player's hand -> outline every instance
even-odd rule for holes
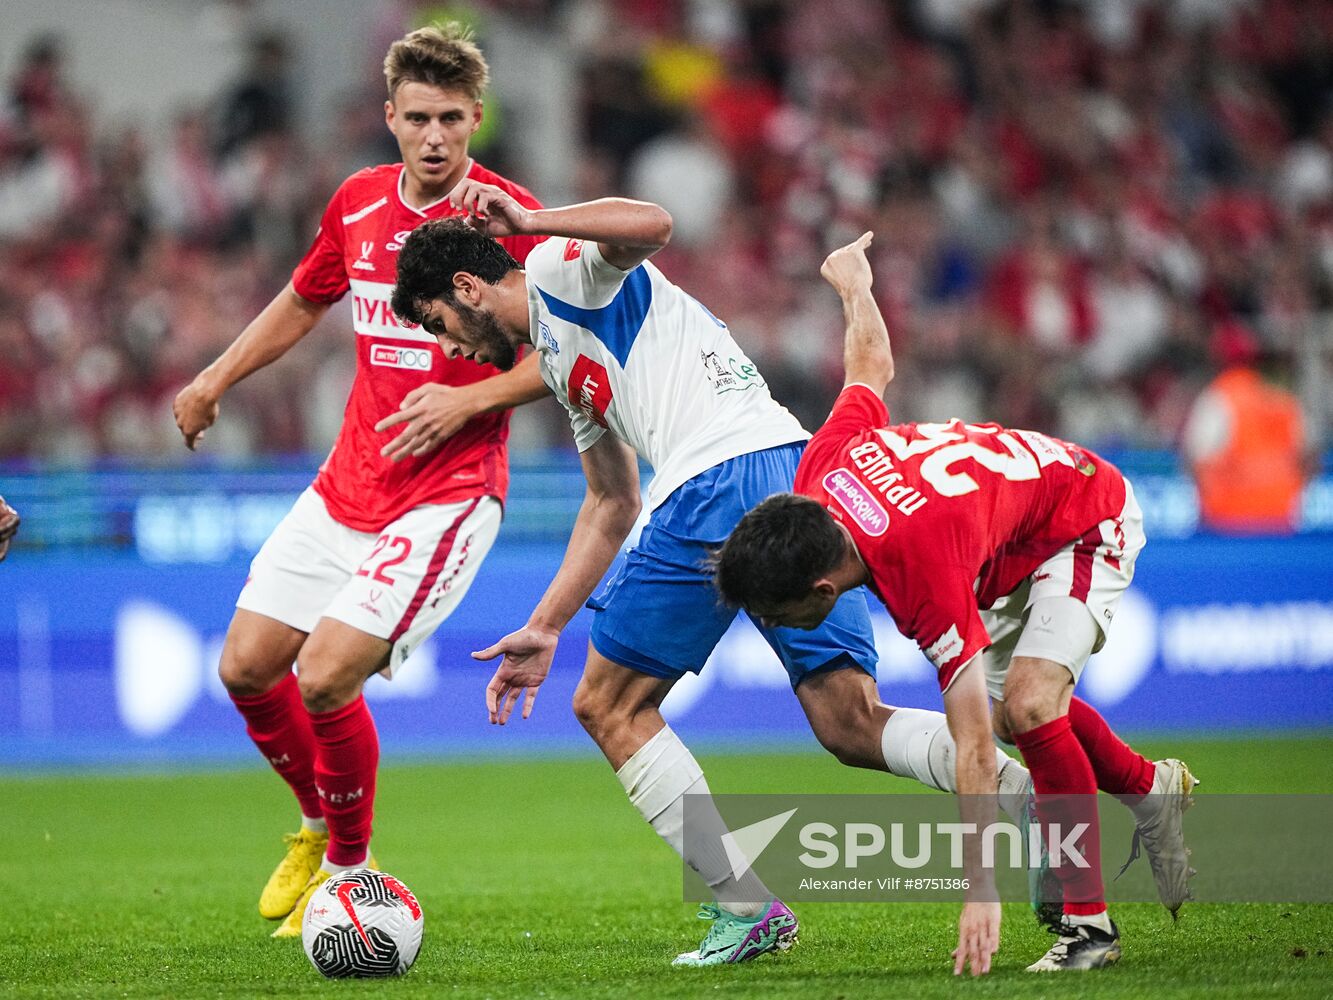
[[[173,403],[173,414],[177,425],[184,438],[187,447],[194,451],[199,442],[203,440],[205,430],[215,422],[219,414],[220,408],[217,396],[202,387],[197,379],[177,394]]]
[[[462,212],[466,224],[485,235],[495,238],[516,235],[527,232],[531,222],[532,213],[501,188],[465,178],[447,196],[455,208]]]
[[[18,530],[20,523],[20,518],[17,512],[0,497],[0,562],[6,557],[11,540]]]
[[[526,626],[500,639],[492,647],[472,653],[474,660],[489,660],[500,654],[504,657],[487,688],[486,697],[491,724],[505,725],[520,695],[524,695],[523,720],[530,717],[538,688],[547,677],[559,638],[559,632]]]
[[[959,922],[959,945],[952,953],[955,960],[954,975],[961,975],[969,965],[972,976],[980,976],[990,971],[992,957],[999,948],[1001,913],[999,902],[979,901],[966,901]]]
[[[870,288],[873,281],[873,275],[865,252],[873,238],[873,232],[868,231],[852,243],[831,252],[821,266],[820,273],[840,294],[860,288]]]
[[[428,383],[415,388],[404,397],[397,412],[379,421],[373,429],[377,432],[383,432],[399,424],[406,424],[399,434],[380,450],[380,455],[397,462],[409,456],[419,457],[433,451],[454,434],[478,412],[472,404],[472,395],[467,388]]]

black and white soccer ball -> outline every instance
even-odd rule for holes
[[[303,915],[302,938],[305,952],[316,969],[328,978],[363,978],[402,975],[412,966],[420,949],[424,923],[422,910],[414,895],[401,881],[388,873],[361,867],[331,876],[314,892]]]

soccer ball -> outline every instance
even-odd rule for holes
[[[307,956],[318,971],[328,978],[361,978],[400,975],[410,969],[419,952],[423,930],[423,913],[414,895],[401,881],[388,873],[361,867],[333,875],[314,892],[303,914],[302,939]]]

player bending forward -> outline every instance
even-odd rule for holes
[[[869,584],[905,635],[915,639],[937,668],[947,714],[960,745],[988,733],[986,693],[994,699],[993,724],[999,736],[1016,743],[1030,769],[1042,826],[1090,824],[1077,846],[1091,867],[1055,866],[1064,897],[1057,942],[1029,971],[1089,970],[1120,958],[1119,932],[1107,913],[1102,884],[1095,794],[1098,788],[1120,797],[1134,811],[1162,901],[1174,915],[1187,897],[1188,864],[1180,819],[1196,780],[1179,760],[1148,761],[1117,738],[1094,709],[1071,694],[1089,655],[1099,649],[1144,541],[1140,512],[1129,484],[1115,467],[1085,449],[1037,433],[964,423],[891,425],[881,397],[894,372],[887,331],[872,297],[867,235],[829,256],[821,272],[844,300],[846,384],[828,419],[808,445],[795,477],[795,493],[771,497],[742,519],[715,560],[716,582],[726,601],[771,625],[817,628],[845,592]]]
[[[661,717],[659,706],[679,677],[700,670],[736,613],[720,606],[704,562],[748,508],[775,492],[788,490],[808,434],[775,400],[724,324],[646,261],[670,238],[671,218],[657,205],[614,199],[534,212],[496,188],[468,180],[452,196],[468,217],[427,224],[412,234],[399,257],[394,311],[437,335],[447,351],[508,368],[521,345],[536,345],[542,378],[569,411],[588,489],[561,567],[527,624],[475,657],[505,655],[487,691],[491,720],[503,725],[521,695],[526,718],[566,623],[591,597],[641,510],[635,450],[656,469],[648,499],[653,514],[621,571],[588,604],[596,611],[584,674],[574,696],[574,712],[604,753],[637,810],[714,890],[718,903],[701,911],[713,923],[699,948],[675,960],[684,966],[737,962],[791,946],[798,920],[750,871],[736,879],[720,840],[725,831],[698,763]],[[784,665],[816,735],[842,762],[915,778],[932,787],[954,791],[955,747],[941,714],[883,706],[873,679],[877,661],[864,594],[845,595],[815,631],[760,627]],[[978,731],[956,753],[970,761],[984,757],[1012,812],[1021,816],[1030,781],[1020,765],[995,749],[988,731]],[[525,270],[486,234],[502,237],[542,234],[558,236],[532,251]],[[705,796],[707,815],[683,829],[685,794]]]
[[[508,477],[506,450],[508,417],[488,396],[515,375],[486,380],[495,369],[445,357],[431,335],[397,324],[390,308],[395,255],[412,228],[455,211],[445,197],[464,176],[500,184],[525,206],[538,206],[530,194],[469,159],[468,140],[481,121],[487,62],[466,34],[451,26],[417,30],[391,46],[385,64],[389,95],[384,114],[402,153],[402,163],[364,169],[343,182],[328,206],[313,244],[286,287],[222,355],[177,396],[173,410],[186,443],[193,449],[218,416],[218,401],[229,386],[278,358],[314,327],[332,303],[352,291],[357,370],[339,436],[317,477],[256,555],[225,640],[219,672],[256,745],[297,796],[301,830],[287,837],[288,851],[262,891],[258,908],[267,919],[284,919],[274,937],[300,936],[303,909],[313,890],[333,873],[368,863],[378,756],[376,729],[361,692],[376,671],[389,677],[458,605],[497,534]],[[510,252],[522,260],[536,241],[519,236],[507,241]],[[406,424],[388,443],[383,429]]]

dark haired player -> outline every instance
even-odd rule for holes
[[[1018,746],[1031,772],[1041,823],[1090,824],[1077,846],[1090,867],[1055,867],[1064,894],[1057,943],[1030,971],[1087,970],[1119,959],[1119,933],[1107,913],[1102,881],[1095,795],[1098,787],[1126,801],[1134,812],[1163,902],[1174,915],[1188,895],[1189,870],[1180,821],[1196,780],[1179,760],[1148,761],[1119,740],[1096,711],[1071,693],[1089,655],[1100,648],[1144,540],[1141,516],[1129,484],[1116,468],[1092,453],[1046,435],[987,424],[890,424],[882,396],[894,370],[887,330],[872,296],[867,235],[829,256],[821,272],[844,300],[846,385],[825,424],[812,438],[796,473],[794,492],[770,498],[743,517],[715,559],[715,580],[725,600],[772,626],[817,627],[844,592],[868,585],[882,601],[903,633],[916,640],[938,670],[947,714],[958,739],[987,725],[987,692],[994,700],[994,731]],[[960,762],[959,790],[966,790]]]
[[[764,381],[720,319],[662,275],[648,260],[670,238],[671,218],[657,205],[614,199],[532,212],[496,187],[465,181],[452,195],[467,217],[425,224],[410,236],[399,256],[394,311],[436,335],[448,353],[507,367],[523,344],[537,347],[541,376],[569,412],[589,486],[560,569],[525,626],[475,656],[505,656],[487,690],[492,721],[503,724],[521,696],[525,718],[549,668],[560,632],[585,601],[595,612],[585,670],[574,697],[574,712],[608,759],[637,810],[712,888],[719,903],[700,912],[713,923],[700,948],[676,958],[679,965],[731,964],[790,946],[798,929],[795,916],[750,872],[737,877],[720,843],[726,830],[714,809],[683,825],[684,795],[708,801],[708,785],[693,755],[661,717],[659,706],[679,677],[700,670],[736,613],[719,605],[705,562],[747,508],[789,487],[808,434],[771,396]],[[760,627],[780,658],[818,739],[844,763],[912,777],[934,788],[954,791],[955,759],[987,762],[989,794],[998,786],[1012,813],[1021,813],[1029,785],[1024,769],[995,748],[984,726],[969,745],[955,744],[940,713],[884,706],[873,679],[877,661],[864,594],[847,594],[814,632]],[[617,575],[589,602],[641,509],[635,451],[654,467],[648,524]],[[522,267],[485,235],[552,235]],[[958,955],[980,972],[990,960],[979,948]]]

